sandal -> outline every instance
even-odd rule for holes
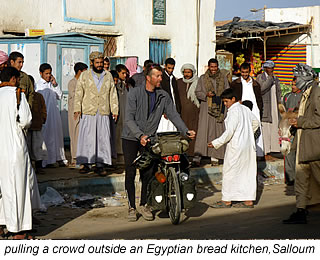
[[[233,205],[234,208],[254,208],[254,205],[253,204],[249,205],[248,205],[243,202],[240,202]]]
[[[28,231],[23,231],[16,233],[12,233],[11,236],[12,234],[12,239],[15,240],[34,240],[35,238],[35,236],[30,234]]]
[[[219,201],[215,203],[211,206],[214,208],[231,208],[232,205],[230,204],[232,203],[228,204],[227,204],[223,201]]]

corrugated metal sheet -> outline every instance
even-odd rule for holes
[[[153,60],[153,62],[162,65],[166,62],[164,61],[171,56],[171,46],[169,41],[168,40],[150,39],[149,44],[149,59]]]
[[[306,63],[306,45],[300,45],[269,45],[267,51],[267,59],[275,61],[275,66],[274,73],[279,79],[281,83],[286,84],[290,84],[292,80],[293,76],[292,69],[299,63]]]

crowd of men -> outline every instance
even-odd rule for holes
[[[145,60],[143,68],[137,66],[137,58],[129,58],[125,64],[119,64],[110,72],[110,61],[100,52],[92,52],[89,57],[90,67],[80,61],[74,65],[75,77],[68,83],[68,119],[70,140],[71,160],[68,166],[79,167],[80,174],[87,174],[93,171],[101,176],[106,176],[111,165],[124,161],[125,169],[125,188],[128,198],[128,221],[136,221],[139,213],[147,220],[154,220],[152,209],[147,203],[147,192],[148,184],[155,171],[154,166],[139,172],[142,184],[139,210],[136,208],[135,183],[136,167],[132,164],[138,154],[149,141],[147,137],[158,132],[178,131],[183,135],[188,135],[192,140],[188,153],[190,160],[194,166],[200,166],[203,157],[209,157],[212,165],[223,164],[222,200],[215,203],[214,208],[246,207],[252,208],[256,199],[256,187],[257,161],[270,158],[270,153],[280,151],[278,131],[279,115],[278,104],[282,103],[279,79],[273,74],[275,63],[267,60],[263,65],[263,72],[255,79],[250,76],[250,64],[244,63],[240,66],[241,76],[233,81],[231,72],[220,68],[217,60],[213,58],[209,60],[206,72],[198,78],[195,67],[188,63],[181,67],[182,78],[178,79],[174,76],[175,60],[169,57],[165,62],[164,68],[150,60]],[[22,72],[24,57],[20,52],[13,52],[8,55],[0,51],[0,107],[0,118],[1,122],[0,145],[6,150],[5,155],[0,158],[0,163],[4,170],[0,176],[0,235],[4,234],[4,227],[13,234],[14,239],[28,238],[32,225],[32,209],[39,208],[40,200],[35,173],[44,174],[44,168],[68,165],[64,149],[62,126],[58,102],[62,97],[62,92],[52,73],[52,67],[46,63],[40,65],[39,70],[40,78],[35,84],[32,76]],[[307,65],[296,65],[295,74],[292,94],[285,96],[283,101],[289,109],[299,108],[299,118],[290,123],[298,129],[297,136],[298,149],[288,156],[288,172],[288,184],[295,182],[297,195],[297,212],[283,223],[299,223],[306,222],[306,210],[310,179],[301,173],[306,172],[315,179],[315,184],[320,185],[319,176],[319,158],[315,157],[305,159],[306,147],[312,140],[309,135],[318,130],[320,121],[311,119],[313,114],[318,115],[318,103],[313,102],[319,97],[315,76]],[[294,167],[296,158],[299,158],[296,170]],[[302,93],[297,97],[296,92]]]

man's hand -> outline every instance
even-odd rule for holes
[[[116,122],[118,118],[118,115],[112,115],[112,117],[114,120]]]
[[[166,114],[163,114],[164,117],[167,121],[168,119],[168,118]]]
[[[142,146],[146,146],[146,144],[151,140],[146,138],[149,137],[147,135],[143,135],[140,139],[140,142]]]
[[[196,136],[196,132],[193,130],[189,130],[187,133],[189,138],[193,140],[193,138],[194,140]]]
[[[289,119],[289,124],[297,128],[298,127],[297,124],[297,119],[293,118],[291,119]]]
[[[80,113],[81,112],[74,112],[74,120],[77,120],[78,116],[79,118]]]
[[[216,95],[212,92],[210,90],[207,94],[207,97],[212,97]]]
[[[210,148],[214,148],[213,144],[212,143],[211,141],[209,144],[208,142],[208,147]]]
[[[53,86],[56,87],[58,85],[54,76],[52,75],[50,80]]]

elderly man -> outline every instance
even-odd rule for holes
[[[223,146],[217,150],[212,148],[207,147],[207,144],[221,135],[224,131],[224,121],[225,107],[220,97],[220,96],[225,89],[229,88],[229,84],[228,77],[229,71],[222,69],[220,71],[217,59],[210,59],[208,62],[208,70],[200,77],[196,88],[195,93],[200,102],[200,110],[198,132],[195,144],[195,152],[200,154],[202,156],[210,156],[212,165],[218,165],[220,160],[224,159],[225,146]]]
[[[299,107],[298,118],[289,120],[290,124],[294,126],[298,129],[296,136],[297,140],[295,190],[297,211],[292,214],[289,218],[283,221],[284,224],[303,224],[307,223],[307,214],[306,207],[309,205],[320,203],[320,118],[320,89],[316,80],[316,74],[310,66],[300,63],[293,69],[295,77],[297,77],[296,86],[303,92]]]
[[[257,81],[261,87],[261,91],[263,102],[262,130],[263,141],[264,145],[264,151],[267,159],[271,158],[268,154],[272,152],[280,152],[280,146],[278,140],[278,129],[279,117],[278,106],[281,102],[281,93],[280,82],[278,78],[273,73],[275,65],[273,61],[269,60],[263,64],[264,73],[257,76]]]
[[[191,64],[186,63],[181,68],[181,72],[183,76],[182,78],[177,80],[177,86],[179,94],[181,105],[181,117],[184,122],[189,129],[198,129],[198,124],[200,107],[200,103],[195,94],[195,90],[197,86],[198,80],[198,76],[197,76],[195,67]],[[200,161],[201,157],[194,154],[194,148],[195,142],[194,140],[189,144],[188,155],[191,156],[195,156],[194,159],[195,165]]]
[[[79,134],[77,152],[77,164],[83,164],[83,168],[80,169],[80,173],[89,173],[91,164],[95,164],[96,167],[95,172],[104,177],[107,173],[105,167],[112,164],[111,157],[110,128],[110,123],[109,116],[111,112],[116,121],[118,114],[118,102],[117,93],[111,73],[103,69],[104,59],[102,52],[92,52],[89,57],[91,64],[91,69],[86,71],[82,72],[78,81],[75,94],[74,109],[74,119],[76,120],[80,116]]]

